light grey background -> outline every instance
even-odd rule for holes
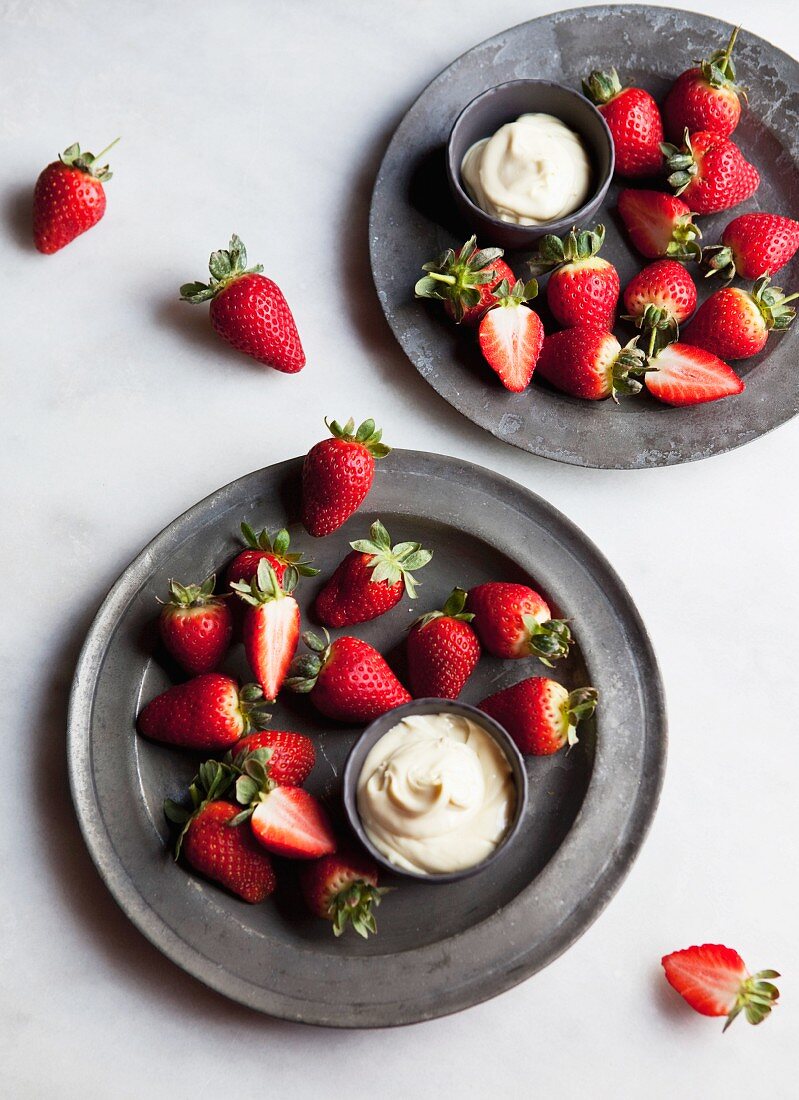
[[[799,423],[710,462],[643,472],[600,472],[554,465],[500,444],[456,414],[425,385],[394,344],[372,292],[365,225],[372,178],[390,133],[422,86],[458,53],[506,26],[551,10],[536,0],[505,0],[505,4],[206,2],[132,5],[2,0],[1,208],[2,517],[5,570],[0,728],[4,739],[0,840],[3,877],[0,943],[0,1095],[12,1097],[211,1097],[223,1090],[311,1097],[356,1088],[392,1096],[529,1096],[549,1087],[565,1098],[726,1097],[758,1088],[789,1097],[797,1026],[796,719],[793,714],[797,628],[795,468]],[[638,603],[659,654],[670,704],[671,748],[663,800],[648,843],[621,893],[579,943],[543,973],[500,998],[452,1018],[393,1032],[334,1034],[271,1021],[213,995],[161,958],[121,915],[92,868],[71,813],[64,761],[64,707],[79,643],[106,589],[136,551],[176,514],[232,477],[306,450],[319,436],[323,416],[376,416],[389,443],[459,455],[489,466],[539,492],[581,525],[616,565]],[[220,344],[208,328],[206,310],[176,302],[178,284],[203,276],[210,249],[224,245],[235,230],[288,295],[305,341],[309,367],[294,379],[263,370]],[[738,946],[752,968],[782,969],[783,1005],[759,1030],[740,1022],[722,1039],[719,1024],[686,1011],[659,976],[660,954],[704,939]],[[107,215],[98,228],[54,257],[40,257],[29,246],[28,209],[31,185],[43,165],[74,139],[96,151],[120,132]],[[799,28],[782,3],[708,0],[695,8],[738,21],[797,55]]]

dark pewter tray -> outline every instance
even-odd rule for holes
[[[744,444],[787,421],[799,411],[799,329],[773,336],[760,356],[734,364],[747,384],[743,395],[691,409],[668,409],[646,394],[615,404],[575,400],[536,380],[524,395],[505,392],[481,359],[473,334],[454,329],[436,303],[415,301],[412,292],[423,262],[464,241],[471,231],[458,214],[445,176],[445,145],[455,117],[472,98],[497,83],[524,77],[551,79],[575,88],[590,70],[616,64],[624,81],[641,85],[661,100],[673,79],[697,57],[702,57],[727,39],[732,26],[702,15],[673,9],[635,5],[609,5],[556,12],[505,31],[464,54],[434,80],[407,113],[391,141],[375,182],[370,221],[371,262],[377,291],[390,326],[410,360],[430,385],[461,413],[506,442],[539,455],[577,465],[606,468],[637,468],[675,464],[711,456]],[[799,63],[744,28],[735,50],[740,81],[749,88],[750,100],[734,137],[762,174],[757,195],[731,212],[699,219],[706,243],[716,243],[725,224],[739,213],[760,209],[799,218]],[[619,185],[614,182],[596,220],[604,221],[609,233],[603,254],[618,266],[623,286],[645,262],[629,246],[615,214]],[[799,258],[777,276],[777,284],[799,290]],[[507,254],[515,272],[523,277],[526,252]],[[698,277],[702,299],[719,282]],[[635,331],[620,325],[618,333],[625,343]],[[539,307],[550,331],[545,307]]]
[[[89,851],[112,894],[137,927],[174,962],[213,988],[249,1006],[286,1019],[343,1027],[372,1027],[405,1024],[457,1011],[507,989],[543,967],[571,944],[591,923],[624,879],[654,813],[664,770],[666,731],[661,681],[648,637],[628,594],[608,563],[580,531],[542,499],[500,476],[455,459],[411,451],[395,451],[381,463],[366,508],[331,537],[315,541],[304,533],[289,502],[298,500],[299,458],[250,474],[219,490],[174,521],[139,554],[112,588],[89,633],[75,675],[69,718],[69,768],[75,806]],[[273,530],[289,522],[296,546],[312,553],[325,576],[378,515],[396,540],[417,538],[435,550],[433,562],[423,571],[420,598],[354,630],[388,655],[399,671],[406,627],[424,610],[439,606],[456,582],[467,587],[488,579],[532,579],[572,623],[580,644],[555,673],[567,686],[595,683],[602,698],[596,721],[586,725],[579,745],[567,754],[527,760],[531,794],[521,833],[505,856],[475,879],[438,886],[399,880],[378,913],[379,934],[365,943],[352,933],[336,941],[327,925],[304,912],[290,863],[280,864],[280,894],[260,907],[248,906],[175,864],[168,854],[162,799],[180,795],[198,762],[192,755],[147,743],[134,734],[134,718],[141,704],[180,678],[157,644],[156,596],[164,596],[168,577],[192,580],[224,567],[237,550],[236,535],[241,518]],[[341,823],[340,780],[344,760],[359,731],[321,723],[307,699],[291,696],[275,705],[272,726],[307,731],[316,741],[319,759],[308,784]],[[506,662],[484,658],[462,697],[473,704],[490,692],[544,669],[536,660]],[[235,644],[225,668],[247,679],[242,647]],[[304,614],[320,582],[304,579],[298,593]]]

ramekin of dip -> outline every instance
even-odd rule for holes
[[[451,190],[462,214],[476,232],[481,246],[497,245],[509,249],[530,249],[543,233],[561,234],[591,218],[601,205],[612,178],[614,165],[613,140],[603,117],[591,102],[575,90],[548,81],[527,79],[502,83],[480,94],[463,109],[452,128],[447,149],[447,172]]]
[[[474,707],[452,700],[419,699],[394,709],[372,723],[355,744],[346,763],[343,780],[345,808],[355,833],[377,861],[397,874],[432,883],[452,882],[479,872],[506,851],[520,827],[527,796],[527,775],[520,752],[503,727]]]

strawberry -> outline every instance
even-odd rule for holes
[[[447,314],[458,324],[477,325],[484,312],[495,303],[491,292],[504,280],[513,285],[516,279],[509,266],[502,258],[503,250],[499,248],[477,249],[476,237],[472,236],[457,252],[449,248],[438,260],[424,264],[422,269],[428,273],[415,284],[414,292],[416,297],[442,300]]]
[[[253,834],[260,844],[277,855],[300,859],[315,859],[333,852],[337,846],[324,807],[308,792],[299,786],[276,786],[269,777],[261,755],[269,750],[257,750],[247,756],[243,763],[243,770],[236,780],[236,799],[245,809],[232,819],[231,825],[240,826],[249,819]]]
[[[414,698],[436,697],[456,700],[477,664],[480,656],[480,645],[471,623],[475,614],[465,611],[467,592],[455,587],[445,603],[443,609],[429,612],[419,618],[412,627],[407,642],[408,677]]]
[[[760,178],[757,169],[747,161],[736,144],[729,138],[711,131],[700,131],[689,135],[686,130],[681,148],[667,142],[661,146],[669,173],[668,182],[696,214],[705,215],[725,210],[749,198],[758,189]]]
[[[671,406],[688,406],[716,400],[742,392],[745,384],[727,364],[706,350],[681,343],[672,343],[662,350],[651,362],[653,370],[645,375],[645,383],[648,390],[655,398]]]
[[[219,663],[228,649],[232,632],[232,613],[224,599],[214,595],[215,575],[211,575],[200,585],[185,586],[174,580],[169,581],[170,599],[162,608],[159,619],[160,634],[165,647],[185,670],[195,675],[212,671]]]
[[[170,688],[150,701],[139,714],[137,724],[140,733],[148,739],[188,748],[214,751],[226,749],[236,742],[254,726],[264,723],[269,716],[264,713],[264,700],[262,690],[253,683],[240,689],[234,679],[220,673],[211,672]]]
[[[552,618],[549,606],[539,594],[527,585],[503,582],[488,582],[471,589],[468,594],[467,608],[474,616],[473,624],[481,643],[490,654],[503,658],[519,658],[535,655],[548,665],[554,660],[567,656],[572,638],[567,621]]]
[[[169,821],[182,826],[175,848],[175,859],[182,853],[187,862],[203,876],[221,884],[247,902],[259,903],[273,892],[276,882],[275,875],[269,855],[257,844],[249,831],[230,827],[230,823],[240,812],[239,806],[222,798],[233,781],[233,774],[217,761],[208,761],[201,766],[189,789],[191,807],[187,808],[168,799],[164,802],[164,811]]]
[[[726,361],[745,358],[757,354],[765,346],[770,330],[779,331],[789,327],[795,315],[795,309],[787,304],[799,295],[795,294],[785,296],[780,288],[771,286],[769,276],[763,276],[754,283],[751,293],[740,288],[725,287],[712,294],[700,307],[685,334],[688,343],[706,350]]]
[[[538,366],[539,374],[561,390],[573,396],[591,400],[600,400],[610,396],[618,402],[618,396],[638,393],[643,388],[639,378],[648,369],[644,352],[636,347],[637,337],[622,348],[613,334],[598,327],[580,325],[546,336]]]
[[[478,341],[484,358],[506,388],[512,392],[522,392],[530,383],[544,338],[544,328],[539,316],[525,304],[537,295],[539,285],[533,278],[526,285],[517,280],[511,288],[507,280],[503,280],[493,292],[495,305],[484,314],[479,324]]]
[[[547,285],[547,303],[557,322],[565,328],[584,323],[607,329],[613,328],[620,289],[620,281],[616,268],[598,255],[605,238],[605,227],[599,224],[594,231],[573,231],[562,239],[550,234],[544,236],[539,245],[539,250],[530,263],[531,269],[538,273],[554,268]]]
[[[261,760],[266,766],[267,777],[277,785],[301,786],[314,767],[316,756],[313,742],[305,735],[293,731],[264,729],[246,735],[231,748],[225,758],[226,763],[241,770],[244,759],[261,749]]]
[[[106,198],[103,184],[113,177],[107,165],[100,165],[99,160],[117,143],[117,139],[96,156],[89,152],[81,153],[79,143],[71,145],[53,162],[43,169],[36,182],[33,200],[33,236],[36,249],[45,254],[51,254],[59,250],[100,221],[106,211]]]
[[[316,537],[324,536],[339,528],[361,505],[369,492],[374,478],[375,460],[385,457],[391,449],[381,441],[382,431],[376,428],[373,420],[365,420],[356,431],[354,420],[350,419],[343,427],[335,421],[325,421],[333,437],[317,443],[305,457],[302,474],[302,522],[309,534]]]
[[[274,569],[263,559],[259,564],[255,578],[251,582],[237,581],[231,586],[248,605],[243,626],[243,641],[248,661],[266,698],[272,700],[276,698],[295,653],[300,634],[300,609],[291,593],[296,584],[297,574],[292,566],[286,571],[283,586],[278,582]]]
[[[735,82],[735,68],[731,56],[740,27],[735,27],[726,46],[716,50],[705,60],[695,62],[695,66],[682,73],[673,84],[663,104],[664,129],[670,141],[679,141],[685,132],[710,131],[725,136],[731,134],[738,124],[741,112],[740,95],[746,98],[744,90]]]
[[[615,170],[618,175],[635,178],[659,175],[661,168],[660,145],[664,137],[660,112],[654,98],[643,89],[635,87],[622,87],[616,69],[612,68],[606,72],[595,70],[582,82],[584,94],[596,104],[611,132],[615,149]]]
[[[262,274],[262,264],[247,268],[246,249],[239,237],[233,234],[228,250],[213,251],[209,259],[210,280],[208,284],[197,282],[185,284],[180,288],[181,299],[196,304],[210,300],[210,317],[212,325],[219,335],[239,350],[258,361],[283,373],[294,374],[304,367],[306,360],[294,318],[283,294],[277,284]]]
[[[764,275],[773,275],[791,260],[799,248],[799,222],[787,217],[765,213],[751,213],[738,216],[729,223],[723,231],[721,244],[707,249],[712,255],[708,263],[708,275],[719,273],[729,282],[736,276],[752,280]]]
[[[324,640],[311,633],[303,634],[303,640],[311,652],[297,657],[285,685],[294,692],[309,693],[311,700],[321,713],[336,720],[356,724],[364,724],[398,706],[410,701],[411,696],[398,680],[383,657],[370,645],[361,639],[348,636],[339,637],[331,643],[326,632]]]
[[[365,854],[353,851],[337,851],[316,861],[305,864],[300,871],[300,882],[303,895],[310,910],[314,915],[332,922],[334,936],[339,937],[349,926],[364,938],[377,931],[373,910],[379,905],[388,888],[378,888],[378,868],[376,863]]]
[[[544,677],[531,677],[484,699],[478,707],[502,725],[514,740],[522,753],[536,755],[551,755],[567,744],[571,747],[577,742],[576,728],[579,722],[593,713],[597,704],[597,691],[591,687],[581,688],[571,692],[555,681]]]
[[[779,991],[770,980],[781,976],[775,970],[764,970],[751,976],[738,952],[720,944],[705,944],[673,952],[663,957],[661,961],[667,981],[697,1013],[712,1017],[727,1016],[724,1032],[743,1009],[747,1021],[755,1025],[761,1023],[770,1013],[779,996]]]
[[[654,259],[667,257],[680,260],[700,260],[702,253],[698,240],[701,236],[700,228],[693,223],[693,215],[688,205],[676,196],[655,191],[625,189],[620,192],[618,200],[618,211],[634,246],[645,258]]]
[[[271,537],[265,528],[258,535],[247,522],[242,522],[240,529],[246,548],[233,559],[227,570],[227,579],[229,586],[238,581],[250,582],[256,575],[260,560],[266,560],[273,569],[279,583],[282,584],[288,567],[293,566],[298,575],[307,577],[316,576],[320,572],[305,560],[302,553],[289,552],[290,536],[287,530],[282,529]]]
[[[390,536],[381,522],[377,519],[370,528],[370,538],[351,542],[352,552],[345,557],[317,596],[314,606],[315,615],[323,625],[338,627],[360,623],[373,619],[385,613],[397,604],[405,593],[412,599],[416,597],[418,585],[412,573],[428,564],[433,552],[423,549],[418,542],[404,542],[392,547]]]
[[[683,265],[671,259],[663,259],[647,266],[632,278],[624,292],[625,319],[633,322],[649,336],[648,357],[652,355],[656,345],[662,339],[676,339],[679,331],[679,325],[685,322],[696,308],[697,292],[693,279]]]

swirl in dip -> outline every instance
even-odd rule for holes
[[[591,163],[580,137],[554,116],[539,113],[521,115],[516,121],[503,125],[495,134],[472,145],[465,155],[461,167],[462,180],[471,198],[484,212],[503,221],[523,225],[538,225],[564,217],[578,209],[588,199],[591,189]]]
[[[377,741],[365,759],[357,784],[357,807],[365,832],[378,851],[395,866],[406,871],[432,875],[458,871],[475,865],[487,858],[502,840],[514,814],[517,794],[511,766],[499,743],[481,726],[467,717],[442,713],[411,715],[401,720]]]

